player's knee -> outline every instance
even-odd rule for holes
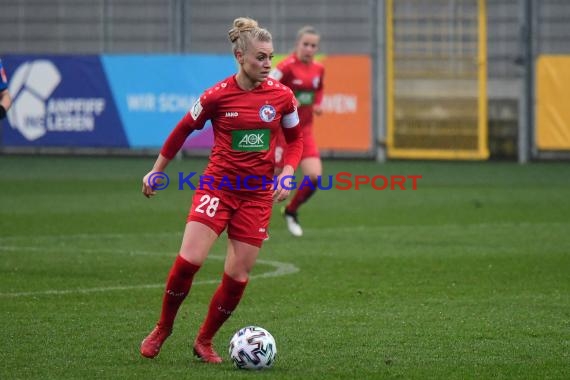
[[[321,176],[322,176],[322,173],[318,172],[314,172],[307,175],[307,176],[313,184],[316,184]]]

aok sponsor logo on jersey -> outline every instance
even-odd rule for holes
[[[298,91],[294,93],[300,105],[310,105],[314,103],[315,92],[311,91]]]
[[[232,132],[232,149],[239,151],[264,151],[269,149],[270,129],[261,129],[259,130],[237,130]]]

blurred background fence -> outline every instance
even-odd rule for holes
[[[371,58],[372,95],[370,156],[376,155],[376,145],[382,145],[384,140],[386,91],[383,86],[386,55],[386,6],[387,0],[243,0],[238,2],[225,0],[2,0],[0,7],[0,58],[7,55],[112,54],[230,54],[226,33],[234,17],[250,15],[273,33],[275,52],[286,53],[293,47],[296,30],[305,24],[313,24],[322,34],[321,52],[328,55],[365,55]],[[570,54],[570,2],[563,0],[503,0],[486,2],[487,100],[488,149],[492,158],[521,158],[520,145],[533,158],[541,157],[541,148],[537,146],[534,107],[536,101],[535,80],[536,60],[542,55]],[[394,1],[394,7],[407,15],[409,23],[400,24],[408,44],[420,45],[425,42],[423,34],[414,33],[422,23],[439,21],[426,21],[429,14],[436,14],[440,8],[457,10],[455,17],[439,18],[440,24],[433,27],[451,34],[469,29],[476,11],[476,0]],[[550,157],[563,157],[567,149],[563,147],[549,150]]]

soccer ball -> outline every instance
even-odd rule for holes
[[[236,367],[240,369],[254,369],[258,370],[271,367],[274,363],[277,351],[274,337],[266,329],[256,326],[247,326],[237,331],[231,339],[229,346],[229,354]]]

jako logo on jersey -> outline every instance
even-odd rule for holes
[[[225,117],[232,118],[238,117],[238,112],[226,112],[225,115]]]
[[[42,137],[48,132],[89,132],[95,130],[95,117],[100,115],[105,110],[105,98],[85,98],[81,97],[55,98],[50,97],[62,80],[61,74],[55,65],[49,60],[42,59],[24,63],[16,69],[10,83],[9,90],[14,100],[13,105],[8,114],[8,119],[12,128],[17,129],[28,141],[33,141]]]
[[[259,115],[262,120],[266,122],[270,122],[273,121],[276,115],[276,111],[274,107],[270,105],[265,105],[261,107],[259,111]]]

